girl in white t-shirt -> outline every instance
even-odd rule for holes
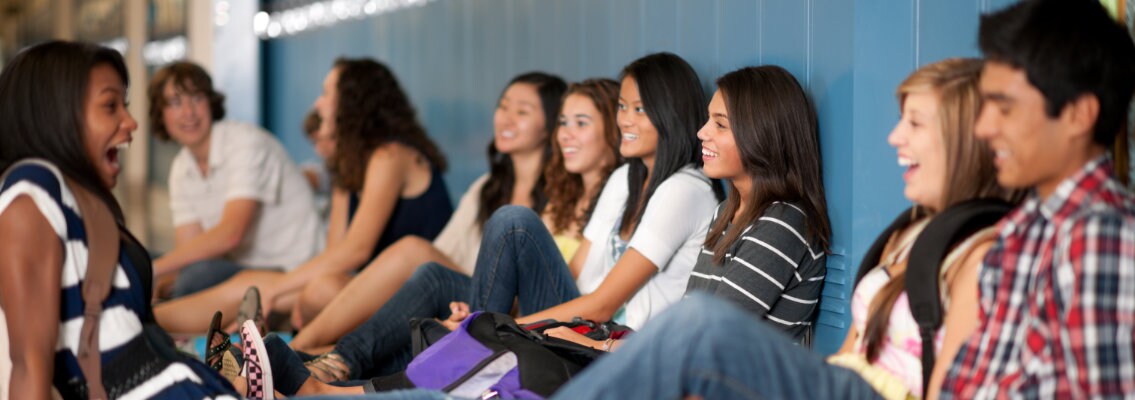
[[[719,183],[708,180],[700,170],[699,144],[695,134],[705,120],[705,97],[695,72],[683,59],[667,52],[649,55],[632,62],[622,72],[617,121],[622,137],[620,152],[629,161],[612,174],[585,229],[581,246],[570,263],[549,255],[551,236],[539,228],[535,214],[513,208],[503,208],[486,224],[485,235],[469,295],[471,309],[508,313],[516,297],[522,316],[517,322],[525,323],[548,319],[570,321],[576,317],[597,321],[613,320],[636,328],[682,296],[712,218],[712,210],[722,196]],[[463,319],[470,306],[457,302],[451,323]]]

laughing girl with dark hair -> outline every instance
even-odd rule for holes
[[[0,73],[0,181],[0,305],[6,314],[12,361],[11,398],[50,399],[53,386],[63,398],[152,398],[195,399],[237,397],[232,387],[199,362],[180,355],[154,320],[150,309],[153,269],[145,248],[124,228],[121,208],[111,193],[120,171],[121,153],[138,125],[125,107],[129,78],[122,56],[114,50],[90,44],[50,42],[28,48],[14,57]],[[99,305],[87,305],[82,292],[98,287],[96,271],[112,265],[105,300]],[[86,350],[94,350],[98,369],[82,362]],[[100,385],[88,385],[87,377],[101,374]],[[93,308],[102,310],[97,322],[88,320]],[[88,261],[92,254],[106,254],[108,258]],[[100,243],[88,252],[90,242]],[[83,335],[92,326],[93,335]]]
[[[559,115],[559,127],[556,132],[551,159],[544,172],[548,202],[542,215],[545,224],[553,235],[562,256],[568,261],[572,259],[581,242],[583,228],[590,218],[602,189],[611,173],[624,162],[618,150],[621,139],[616,123],[618,84],[613,80],[604,78],[587,80],[569,85]]]

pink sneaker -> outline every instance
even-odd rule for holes
[[[246,379],[248,388],[246,398],[259,400],[268,399],[274,399],[274,393],[270,362],[260,333],[253,320],[246,320],[242,325],[240,330],[243,347],[244,364],[242,374]]]

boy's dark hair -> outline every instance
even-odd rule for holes
[[[162,117],[164,108],[169,104],[163,93],[166,83],[172,81],[176,89],[188,93],[200,93],[207,97],[210,107],[212,121],[216,122],[224,118],[225,114],[224,102],[225,96],[214,88],[210,75],[199,65],[185,61],[172,63],[158,70],[150,81],[147,92],[150,105],[149,116],[152,134],[160,139],[168,141],[170,137]]]
[[[1114,21],[1097,1],[1043,0],[1031,0],[1020,2],[1001,11],[982,17],[979,32],[979,46],[987,59],[1008,64],[1024,71],[1030,84],[1037,88],[1045,98],[1047,115],[1056,117],[1067,103],[1084,94],[1092,94],[1098,98],[1100,110],[1093,132],[1093,142],[1110,148],[1125,119],[1135,85],[1135,47],[1130,36],[1121,25]]]

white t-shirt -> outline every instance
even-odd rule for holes
[[[660,269],[625,305],[625,324],[639,330],[645,322],[682,297],[718,202],[707,179],[702,172],[690,165],[672,175],[659,186],[651,198],[635,232],[627,243],[627,248],[634,248]],[[577,281],[581,293],[586,294],[596,290],[617,262],[611,255],[616,250],[612,238],[616,236],[628,195],[628,166],[624,165],[613,172],[603,190],[583,235],[591,242],[590,249]]]
[[[483,232],[477,224],[476,219],[480,209],[480,197],[482,189],[489,176],[485,173],[472,183],[460,200],[456,209],[443,229],[434,240],[433,244],[437,249],[460,267],[465,274],[471,276],[475,267]]]
[[[188,149],[183,147],[172,163],[169,180],[171,209],[175,227],[198,222],[206,230],[213,228],[220,222],[225,202],[235,199],[250,199],[260,202],[260,209],[239,246],[225,257],[250,268],[275,268],[292,269],[317,254],[320,249],[319,222],[311,188],[299,169],[276,139],[263,129],[249,124],[229,121],[220,121],[213,124],[210,142],[208,176],[203,176]]]

